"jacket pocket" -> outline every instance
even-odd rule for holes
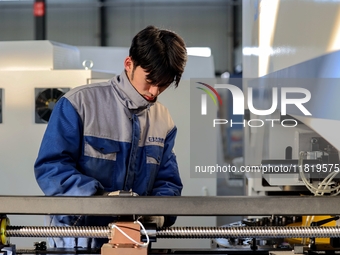
[[[161,163],[163,151],[163,147],[155,146],[148,146],[145,148],[146,152],[146,157],[147,181],[148,179],[147,188],[147,194],[151,194],[158,171]]]
[[[160,165],[160,164],[162,157],[163,148],[158,146],[150,146],[146,147],[146,163],[149,164],[153,164]]]
[[[118,142],[112,140],[94,137],[88,137],[90,136],[86,137],[85,138],[84,151],[84,155],[87,156],[95,158],[103,159],[107,160],[116,161],[117,153],[120,150]]]

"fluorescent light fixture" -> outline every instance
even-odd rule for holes
[[[248,56],[273,56],[288,55],[292,55],[296,53],[296,48],[284,46],[280,46],[282,47],[261,47],[263,48],[257,47],[244,47],[242,50],[243,55]]]
[[[261,55],[259,55],[259,60],[258,64],[259,72],[259,77],[267,74],[269,70],[270,58],[270,54],[272,47],[274,39],[276,27],[277,16],[279,8],[280,2],[279,0],[262,0],[260,5],[261,10],[259,18],[259,48],[261,52]]]
[[[185,48],[187,49],[187,54],[193,56],[210,57],[211,55],[211,49],[208,47],[189,47]]]
[[[340,49],[340,44],[339,46],[340,40],[340,6],[337,6],[337,16],[334,21],[333,32],[332,30],[330,41],[327,50],[327,52],[338,50]]]

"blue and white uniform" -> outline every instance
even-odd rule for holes
[[[173,149],[177,130],[167,109],[159,102],[150,103],[136,91],[129,81],[125,72],[109,81],[77,87],[65,94],[57,103],[54,108],[42,141],[38,156],[35,165],[35,174],[37,182],[44,193],[49,196],[90,196],[103,191],[130,190],[142,196],[180,196],[182,188],[176,158]],[[105,217],[53,216],[50,223],[59,226],[88,225],[97,226],[106,225],[113,219]],[[90,247],[100,247],[102,240],[90,240],[83,238],[55,238],[50,240],[54,246],[71,248],[75,246]],[[171,224],[175,222],[167,222]]]

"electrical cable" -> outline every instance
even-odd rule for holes
[[[140,225],[146,236],[147,242],[145,242],[141,243],[133,239],[121,229],[115,224],[112,224],[111,228],[114,229],[114,228],[121,232],[123,235],[135,244],[141,247],[146,247],[148,246],[150,241],[149,238],[149,237],[142,223],[137,219],[134,223],[138,223]]]
[[[331,195],[331,196],[335,196],[339,194],[340,192],[340,184],[336,187],[332,188],[328,188],[329,185],[333,179],[338,173],[338,172],[331,173],[327,176],[325,178],[318,186],[317,188],[311,184],[309,182],[306,178],[303,167],[303,158],[306,153],[307,152],[301,151],[299,155],[299,159],[298,163],[299,171],[301,179],[310,192],[314,194],[316,196],[322,196],[325,192],[330,193],[336,191],[336,193],[332,194]],[[328,181],[322,190],[322,187],[325,183],[326,179]]]
[[[339,195],[340,191],[340,184],[336,187],[332,188],[328,188],[331,183],[333,179],[338,173],[339,172],[335,172],[328,174],[318,186],[317,188],[315,187],[311,184],[309,182],[306,178],[304,172],[303,165],[303,161],[304,157],[306,154],[306,152],[302,151],[299,154],[298,166],[300,170],[299,172],[300,174],[301,179],[310,192],[314,194],[316,196],[322,196],[326,193],[324,192],[330,193],[334,191],[338,191],[335,193],[329,195],[334,196]],[[306,221],[304,226],[307,227],[311,225],[314,220],[314,215],[312,216],[308,216],[306,217]],[[306,244],[306,238],[302,238],[301,244]]]

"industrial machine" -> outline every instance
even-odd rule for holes
[[[274,199],[278,202],[274,207],[280,207],[283,203],[292,213],[288,215],[299,218],[280,217],[280,213],[271,217],[248,217],[245,224],[271,224],[278,215],[276,222],[283,222],[288,230],[291,226],[307,227],[322,226],[326,228],[337,228],[339,212],[332,212],[321,205],[319,201],[335,201],[339,192],[339,140],[337,132],[340,121],[338,110],[339,52],[338,33],[339,23],[331,21],[328,25],[326,19],[315,20],[310,14],[314,12],[323,13],[330,17],[338,17],[339,6],[330,1],[292,1],[251,0],[243,5],[243,41],[243,92],[245,96],[244,154],[241,166],[248,167],[249,171],[245,172],[247,195],[255,199],[264,196],[269,200]],[[322,239],[311,237],[287,238],[285,243],[294,246],[294,252],[308,244],[310,254],[338,254],[337,239],[329,238]],[[295,213],[291,205],[304,208],[305,213],[301,214]],[[310,199],[310,206],[294,203],[306,198]],[[314,213],[316,208],[323,209],[321,213]],[[318,31],[323,30],[326,34],[322,35]],[[273,243],[268,237],[267,243]],[[227,242],[217,242],[222,244]]]
[[[0,238],[1,252],[7,254],[91,254],[95,253],[108,254],[269,254],[301,254],[336,254],[339,249],[340,227],[336,226],[323,226],[324,221],[317,222],[311,226],[298,226],[293,224],[299,222],[299,216],[308,214],[315,215],[325,214],[336,215],[340,209],[339,197],[255,197],[140,197],[128,196],[104,197],[59,197],[1,196],[0,201],[1,227]],[[131,220],[113,222],[107,226],[69,227],[25,226],[14,226],[10,224],[10,218],[12,214],[38,214],[107,215],[132,216]],[[145,215],[179,215],[187,217],[197,216],[230,215],[245,215],[262,216],[254,220],[248,220],[243,223],[220,227],[179,227],[157,228],[153,225],[142,224],[138,219]],[[105,238],[109,241],[99,249],[93,249],[89,250],[79,247],[72,249],[47,248],[43,241],[36,243],[34,248],[28,249],[22,249],[9,241],[11,237],[32,237],[88,237]],[[159,239],[214,239],[211,249],[153,249],[151,244]],[[330,245],[318,244],[314,239],[328,237],[332,240]],[[292,238],[308,238],[308,243],[291,243]],[[333,217],[327,221],[334,221],[339,217]]]
[[[339,140],[336,132],[340,119],[338,111],[338,93],[337,64],[340,57],[339,50],[292,66],[259,78],[242,79],[244,87],[243,91],[247,106],[243,120],[236,122],[247,130],[245,140],[245,160],[240,166],[239,172],[245,173],[249,197],[240,197],[236,198],[242,206],[236,213],[222,215],[244,215],[244,220],[223,226],[217,231],[248,231],[249,235],[241,234],[237,237],[227,234],[222,238],[214,236],[212,240],[212,253],[219,249],[227,254],[234,252],[257,252],[264,251],[275,254],[277,248],[292,251],[296,253],[336,253],[338,249],[337,238],[329,234],[317,237],[313,234],[301,234],[308,229],[336,229],[339,211],[332,212],[319,202],[336,202],[340,190],[339,167]],[[230,79],[228,84],[215,84],[215,89],[224,89],[233,90],[234,109],[238,107],[243,98],[236,92],[242,92]],[[203,167],[198,169],[199,173],[207,172],[209,168],[217,171],[223,169],[221,165],[211,164],[206,160],[200,162]],[[225,212],[235,205],[221,197],[221,201],[225,206]],[[252,204],[259,199],[266,201],[277,201],[271,205],[264,203]],[[213,123],[223,124],[227,124],[226,119],[218,119]],[[200,129],[200,134],[212,134],[203,131],[202,126],[197,125]],[[286,231],[287,236],[275,231],[279,230]],[[262,213],[254,213],[258,208],[263,208]],[[260,237],[253,230],[266,234]],[[301,203],[305,199],[309,200],[309,205]],[[204,148],[197,138],[194,142]],[[295,208],[301,208],[303,212],[298,213]],[[296,235],[289,235],[290,231],[296,231]],[[201,109],[198,101],[195,109]],[[217,109],[209,106],[204,109]],[[209,131],[214,129],[210,124]],[[318,213],[314,209],[322,209]],[[202,230],[209,232],[211,228]],[[332,68],[334,72],[330,75]],[[283,213],[287,209],[287,214]],[[204,157],[203,153],[199,156]],[[319,70],[328,70],[323,72]]]
[[[245,83],[253,90],[252,101],[255,109],[268,111],[273,108],[272,113],[264,115],[257,115],[248,110],[248,116],[245,116],[245,120],[248,124],[254,122],[252,126],[246,126],[250,134],[247,139],[245,164],[251,166],[259,166],[246,174],[250,182],[248,191],[249,195],[263,194],[267,195],[284,194],[306,194],[319,196],[324,195],[330,195],[334,196],[339,194],[339,156],[340,144],[336,134],[340,118],[337,110],[338,106],[338,100],[336,96],[338,92],[338,75],[334,67],[340,57],[340,51],[335,51],[269,74],[256,79],[250,79]],[[259,127],[259,123],[264,125]]]
[[[1,178],[7,181],[2,184],[1,195],[28,195],[42,195],[32,173],[32,167],[36,158],[40,143],[50,115],[57,100],[65,93],[72,88],[93,82],[108,80],[113,77],[115,73],[94,71],[81,66],[79,51],[76,47],[51,41],[1,41],[0,46],[0,138],[2,146],[0,146]]]
[[[243,28],[243,77],[248,78],[243,85],[246,92],[251,87],[253,91],[252,98],[255,109],[268,110],[268,114],[260,115],[248,107],[245,117],[246,122],[255,119],[261,119],[264,124],[262,128],[246,125],[244,129],[244,165],[253,166],[276,167],[278,173],[272,172],[251,173],[247,174],[247,195],[277,195],[302,194],[332,196],[337,195],[338,187],[339,140],[337,134],[339,122],[338,105],[339,51],[338,35],[339,23],[335,21],[339,14],[339,5],[332,1],[291,1],[249,0],[243,7]],[[324,13],[328,17],[334,17],[333,21],[325,19],[316,20],[310,13]],[[282,104],[282,98],[292,100],[287,104]],[[261,122],[252,122],[252,125],[257,125]],[[273,102],[277,95],[277,105]],[[288,16],[287,10],[292,10]],[[301,105],[295,105],[300,100]],[[324,34],[317,32],[322,30]]]

